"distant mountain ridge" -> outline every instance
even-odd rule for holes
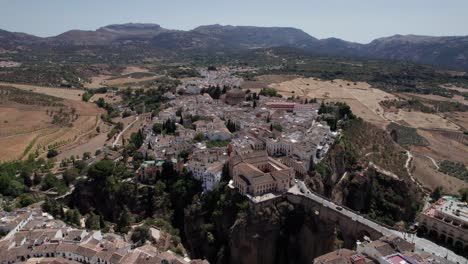
[[[12,49],[22,46],[49,45],[95,46],[136,44],[143,43],[152,48],[181,52],[185,51],[222,52],[239,51],[258,48],[289,47],[300,49],[305,52],[320,55],[396,60],[427,64],[444,68],[468,70],[468,36],[439,37],[410,35],[397,35],[376,39],[367,44],[362,44],[350,42],[336,38],[318,39],[311,36],[300,29],[289,27],[267,27],[211,25],[201,26],[187,31],[166,29],[157,24],[148,24],[130,23],[105,26],[93,31],[75,30],[68,31],[54,37],[42,38],[22,33],[11,32],[0,30],[0,48],[7,49]]]

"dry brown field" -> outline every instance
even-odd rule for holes
[[[413,111],[406,111],[398,108],[398,111],[385,113],[385,118],[400,123],[404,122],[409,125],[415,128],[432,129],[441,129],[454,131],[458,131],[462,128],[450,120],[442,117],[438,115]]]
[[[385,92],[378,89],[372,88],[369,84],[362,82],[350,82],[343,80],[325,81],[315,78],[297,78],[279,83],[273,83],[268,86],[275,89],[282,95],[288,97],[293,95],[308,98],[317,98],[318,100],[333,101],[340,101],[349,104],[354,113],[365,120],[381,127],[385,127],[391,121],[384,117],[384,110],[380,104],[382,100],[397,99],[394,95]],[[261,89],[252,89],[258,91]]]
[[[77,140],[72,144],[66,145],[62,147],[58,148],[59,154],[57,157],[58,161],[73,156],[81,158],[85,152],[90,152],[92,156],[97,150],[106,145],[107,141],[107,134],[110,128],[100,121],[99,126],[101,131],[102,132],[98,134],[97,132],[93,131]]]
[[[77,142],[90,133],[95,131],[95,127],[99,124],[99,117],[103,110],[98,108],[95,104],[87,103],[81,101],[63,100],[61,103],[69,109],[74,108],[79,117],[72,122],[72,126],[60,126],[52,124],[52,118],[47,112],[62,107],[40,107],[36,105],[25,105],[9,102],[5,102],[0,105],[0,123],[1,121],[0,131],[0,161],[4,161],[25,158],[30,154],[37,152],[40,156],[44,156],[50,147],[59,148]]]
[[[463,97],[459,95],[455,95],[451,98],[449,98],[437,95],[427,94],[429,95],[421,94],[408,93],[404,93],[402,94],[398,94],[402,96],[406,95],[412,97],[426,99],[438,101],[451,102],[457,102],[463,104],[468,105],[468,100],[465,100],[464,97]]]
[[[15,87],[15,88],[44,94],[61,98],[69,100],[80,101],[82,100],[82,95],[84,91],[79,89],[57,88],[51,87],[47,87],[31,85],[21,84],[10,83],[0,82],[0,85],[7,86]]]
[[[464,131],[468,131],[468,112],[451,112],[453,113],[449,113],[445,114],[447,118],[448,119],[455,123],[459,126],[462,127]]]
[[[103,98],[106,102],[111,104],[116,103],[118,103],[122,101],[123,100],[121,96],[119,95],[112,95],[111,93],[107,93],[105,94],[94,94],[89,100],[89,102],[94,102],[98,100],[100,99],[98,98]]]
[[[284,82],[298,78],[298,76],[294,75],[259,75],[261,76],[257,76],[255,81],[243,81],[241,85],[243,88],[248,89],[259,89],[267,87],[271,84]]]
[[[113,76],[107,75],[97,75],[99,76],[95,76],[91,77],[91,81],[89,82],[84,84],[85,87],[91,89],[95,89],[99,88],[104,87],[104,81],[112,77]]]
[[[152,80],[157,79],[161,77],[160,75],[157,75],[153,76],[138,78],[133,78],[127,77],[129,78],[124,78],[108,79],[103,81],[104,85],[112,86],[116,86],[128,84],[138,83]]]
[[[124,75],[126,75],[139,72],[149,72],[149,70],[145,68],[138,66],[127,66],[122,72],[121,74]]]
[[[457,194],[459,189],[464,188],[468,188],[468,183],[454,177],[447,175],[443,173],[439,172],[433,163],[430,159],[424,156],[420,155],[414,155],[413,163],[414,167],[413,176],[425,187],[432,190],[440,186],[442,187],[445,193],[453,194]]]
[[[468,92],[468,89],[466,88],[455,86],[451,84],[446,84],[448,85],[441,85],[440,87],[452,90],[455,90],[461,92]]]
[[[410,151],[429,156],[433,158],[437,161],[445,160],[449,160],[463,163],[468,166],[468,147],[463,143],[459,140],[456,139],[455,135],[462,136],[464,135],[461,133],[438,131],[432,131],[428,130],[418,129],[418,134],[419,134],[429,141],[429,146],[425,147],[421,147],[413,146]]]

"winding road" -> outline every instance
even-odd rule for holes
[[[114,146],[118,145],[118,143],[120,139],[120,138],[126,130],[128,130],[133,124],[139,120],[139,116],[136,116],[136,119],[132,122],[123,130],[118,134],[115,140],[112,144],[112,147],[116,147]]]

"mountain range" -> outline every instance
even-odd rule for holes
[[[26,34],[0,30],[0,49],[24,49],[24,47],[45,46],[95,46],[139,44],[143,44],[151,48],[181,52],[185,51],[224,52],[249,50],[259,48],[286,47],[299,49],[311,54],[331,56],[395,60],[424,64],[428,64],[447,69],[468,70],[468,36],[458,36],[440,37],[409,35],[397,35],[376,39],[367,44],[354,43],[336,38],[320,39],[315,38],[299,29],[287,27],[266,27],[210,25],[202,26],[186,31],[165,29],[156,24],[140,24],[131,23],[127,24],[105,26],[93,31],[71,30],[56,36],[44,38]]]

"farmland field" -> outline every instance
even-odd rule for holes
[[[71,100],[67,100],[50,96],[51,93],[47,92],[47,95],[31,92],[25,92],[19,89],[8,87],[2,87],[1,90],[3,95],[0,101],[0,122],[2,122],[0,129],[0,159],[1,161],[25,158],[30,154],[44,155],[51,148],[59,148],[73,143],[93,131],[100,121],[99,116],[103,111],[94,104]],[[19,101],[11,101],[19,98],[22,99]],[[59,94],[62,92],[58,91],[53,94]]]
[[[81,101],[81,96],[84,92],[83,90],[77,89],[59,88],[51,87],[47,87],[32,85],[22,84],[8,83],[0,82],[0,86],[7,86],[14,87],[18,89],[44,94],[56,97],[70,100]]]

